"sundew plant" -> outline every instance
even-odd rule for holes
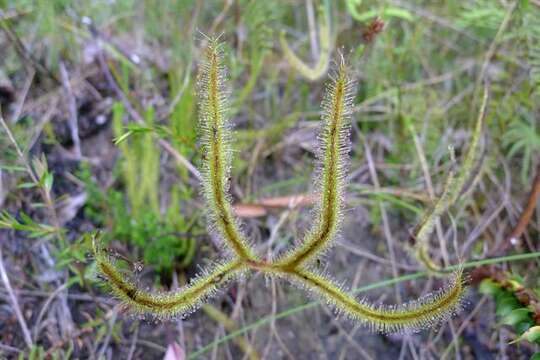
[[[366,325],[374,331],[387,332],[415,331],[435,325],[447,319],[460,309],[465,288],[463,272],[459,270],[452,273],[446,286],[419,299],[393,305],[376,305],[364,300],[357,300],[351,292],[333,281],[331,277],[316,267],[317,258],[329,250],[337,236],[344,216],[343,209],[350,141],[349,136],[356,83],[342,55],[337,61],[322,103],[322,130],[319,136],[318,160],[319,166],[314,177],[317,197],[312,216],[312,223],[298,247],[289,250],[274,259],[265,259],[258,254],[235,217],[228,192],[230,184],[230,170],[232,159],[232,126],[228,116],[228,100],[225,82],[226,70],[223,64],[222,45],[214,37],[208,41],[198,75],[199,116],[203,159],[202,186],[208,212],[209,229],[222,240],[226,254],[223,260],[204,270],[184,287],[175,291],[154,293],[146,291],[117,268],[113,258],[102,248],[97,237],[92,243],[98,271],[115,295],[134,312],[151,314],[160,319],[186,315],[197,309],[229,281],[257,270],[269,277],[282,278],[309,292],[317,294],[339,313]],[[416,231],[416,257],[436,274],[444,272],[429,259],[428,241],[436,221],[460,195],[467,174],[471,172],[480,136],[487,99],[485,95],[474,133],[462,169],[456,174],[449,174],[443,193],[426,212]]]

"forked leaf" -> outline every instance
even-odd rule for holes
[[[233,211],[228,193],[230,166],[232,154],[230,145],[231,131],[227,115],[227,99],[224,84],[224,68],[222,64],[220,46],[216,39],[208,39],[209,44],[199,71],[200,121],[204,159],[203,189],[212,229],[222,238],[225,245],[233,256],[210,269],[204,271],[187,286],[179,290],[166,293],[153,293],[143,290],[115,265],[94,238],[93,247],[97,270],[106,280],[113,293],[134,311],[142,313],[150,313],[160,318],[186,314],[196,309],[228,281],[237,277],[250,269],[260,271],[269,276],[284,278],[306,290],[318,294],[337,310],[377,331],[387,332],[416,330],[433,325],[448,318],[460,308],[465,286],[461,270],[456,272],[448,286],[418,300],[393,306],[371,304],[365,300],[360,301],[336,284],[326,275],[313,271],[309,265],[331,246],[338,233],[343,216],[342,209],[349,144],[349,132],[355,83],[342,57],[339,62],[337,72],[328,86],[323,106],[323,129],[320,136],[320,147],[318,156],[320,168],[316,176],[318,198],[314,212],[314,222],[299,247],[290,251],[275,262],[261,260],[240,228]]]

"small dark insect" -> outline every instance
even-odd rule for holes
[[[363,33],[363,38],[366,43],[371,43],[377,35],[383,31],[385,26],[385,24],[383,20],[379,17],[377,17],[367,26]]]

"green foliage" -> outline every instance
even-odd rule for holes
[[[170,138],[173,144],[178,151],[187,158],[194,158],[196,155],[196,119],[194,95],[194,86],[191,80],[186,80],[185,88],[181,88],[176,84],[180,84],[180,79],[171,71],[169,80],[171,91],[171,96],[182,92],[179,100],[175,103],[170,116],[170,123],[168,129]],[[184,167],[179,170],[183,179],[187,179],[187,171]]]
[[[265,62],[270,54],[273,46],[273,40],[276,30],[280,25],[276,22],[282,15],[283,7],[277,6],[271,2],[255,0],[243,0],[238,3],[243,8],[241,22],[248,36],[245,48],[241,54],[233,59],[238,68],[233,68],[231,72],[238,75],[248,73],[248,77],[243,86],[239,91],[232,103],[231,110],[232,114],[240,110],[254,89],[258,79],[263,71]]]
[[[155,267],[157,271],[166,274],[171,271],[175,263],[182,267],[186,267],[191,263],[197,245],[195,239],[197,234],[190,231],[196,231],[197,222],[195,217],[190,222],[182,216],[181,212],[171,210],[179,207],[180,200],[175,189],[171,196],[171,202],[176,200],[176,204],[171,204],[166,215],[149,211],[140,212],[135,218],[127,205],[128,199],[123,192],[111,189],[104,193],[92,179],[90,171],[86,168],[79,175],[84,182],[88,193],[87,205],[85,209],[85,215],[98,225],[105,226],[111,230],[104,236],[104,241],[118,240],[133,244],[144,253],[144,262]]]
[[[503,146],[508,149],[507,157],[512,158],[517,156],[515,155],[520,155],[521,159],[521,181],[526,184],[530,175],[530,169],[534,168],[534,159],[533,154],[540,152],[540,128],[537,119],[533,118],[526,118],[524,119],[517,119],[511,123],[508,131],[503,134]]]
[[[51,193],[54,180],[54,175],[49,169],[45,156],[33,158],[30,164],[22,168],[14,167],[20,171],[25,171],[31,180],[17,184],[17,189],[35,189],[41,192],[43,202],[33,202],[32,207],[36,209],[41,208],[48,208],[49,212],[53,206],[51,198]],[[27,233],[30,238],[42,238],[47,239],[58,238],[61,247],[65,245],[63,239],[64,229],[37,221],[23,211],[14,216],[7,211],[0,211],[0,229],[8,229]],[[21,151],[17,144],[17,152]],[[1,119],[4,126],[5,120]]]
[[[36,222],[26,214],[23,212],[20,213],[20,219],[18,219],[13,216],[6,211],[0,212],[0,229],[11,229],[11,230],[27,232],[30,237],[35,238],[49,238],[56,234],[56,230],[55,227],[45,224]]]
[[[127,193],[112,189],[103,192],[93,180],[88,167],[83,167],[79,177],[85,182],[88,195],[86,215],[98,224],[102,224],[110,230],[105,237],[105,241],[116,239],[136,246],[144,255],[144,261],[156,268],[158,272],[169,273],[175,264],[186,268],[191,262],[195,253],[198,222],[196,213],[189,219],[180,205],[193,196],[193,191],[184,186],[174,186],[169,191],[169,205],[163,213],[160,207],[160,152],[156,143],[153,129],[155,116],[151,107],[146,112],[147,127],[134,126],[125,134],[122,122],[124,112],[122,104],[116,103],[113,109],[113,125],[121,155],[118,164],[121,179]]]
[[[159,213],[159,195],[160,155],[153,137],[149,134],[142,134],[138,136],[131,137],[129,143],[125,141],[119,144],[124,161],[121,161],[122,178],[126,186],[132,215],[137,218],[147,211],[157,214]],[[116,103],[113,107],[113,124],[114,132],[117,137],[121,136],[122,132],[122,124],[124,112],[123,107],[120,103]],[[151,107],[147,109],[145,116],[146,124],[152,128],[154,121],[154,109]]]
[[[478,1],[464,3],[462,6],[462,11],[458,23],[460,27],[471,29],[479,35],[488,38],[492,38],[497,30],[505,15],[505,11],[501,3],[495,1],[485,0],[476,0]]]
[[[397,18],[409,21],[413,21],[413,17],[411,13],[406,9],[395,6],[390,6],[384,5],[378,10],[370,10],[360,11],[362,4],[362,0],[346,0],[347,10],[352,17],[356,20],[360,22],[364,22],[375,17],[380,16],[384,19]]]
[[[525,290],[524,289],[521,279],[517,278],[501,283],[490,278],[487,278],[482,281],[479,287],[479,291],[484,294],[489,295],[495,300],[496,309],[496,313],[501,324],[513,327],[518,336],[512,343],[526,341],[540,345],[540,327],[535,321],[533,317],[533,310],[529,305],[525,305],[521,303],[516,295],[517,292]],[[532,356],[532,360],[540,355],[540,351]]]
[[[504,111],[503,115],[509,123],[502,134],[502,143],[507,152],[508,158],[517,158],[521,161],[520,170],[522,184],[529,184],[530,169],[534,168],[540,149],[540,128],[536,114],[540,107],[540,19],[530,11],[523,14],[520,28],[514,32],[521,35],[525,45],[525,49],[530,65],[530,81],[524,86],[522,91],[516,93],[503,107]]]
[[[187,14],[195,4],[195,0],[170,1],[164,2],[160,0],[145,0],[138,3],[144,10],[144,24],[145,30],[144,34],[148,37],[150,41],[162,43],[173,50],[177,56],[189,56],[191,53],[185,51],[187,46],[183,45],[185,38],[182,33],[178,28],[179,24],[179,17],[183,14]],[[132,2],[132,6],[137,4],[137,2]]]
[[[540,18],[531,11],[524,16],[523,27],[524,33],[526,38],[530,65],[531,66],[530,73],[531,84],[538,103],[538,99],[540,99]]]
[[[24,353],[20,353],[18,359],[21,360],[26,360],[24,359],[31,360],[40,360],[45,359],[45,349],[41,346],[33,346],[30,350],[27,357],[26,358]],[[55,356],[55,358],[59,358],[57,357]]]

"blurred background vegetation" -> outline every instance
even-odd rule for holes
[[[540,214],[535,208],[540,187],[540,4],[539,0],[470,0],[459,1],[283,0],[279,1],[127,0],[0,0],[0,101],[2,120],[0,131],[0,301],[0,357],[40,359],[163,358],[256,359],[530,358],[539,348],[534,333],[540,323],[538,262]],[[220,257],[219,243],[208,235],[197,170],[202,155],[197,140],[196,65],[205,44],[205,34],[222,34],[229,74],[231,116],[236,127],[231,191],[236,210],[258,249],[272,257],[294,243],[310,221],[309,198],[322,93],[339,50],[347,57],[358,78],[352,136],[351,171],[344,228],[336,249],[319,263],[355,287],[373,283],[370,299],[393,304],[428,292],[442,285],[442,279],[428,277],[410,253],[410,234],[423,208],[431,204],[452,164],[447,147],[455,147],[458,165],[470,137],[484,85],[489,89],[489,105],[481,152],[466,195],[438,225],[430,253],[440,265],[470,264],[472,283],[465,309],[449,322],[421,333],[384,336],[339,319],[288,286],[258,277],[236,283],[200,312],[183,319],[156,323],[128,316],[97,280],[89,252],[89,234],[100,229],[114,258],[148,287],[165,290],[181,286],[201,268]],[[383,282],[395,278],[393,285]]]

